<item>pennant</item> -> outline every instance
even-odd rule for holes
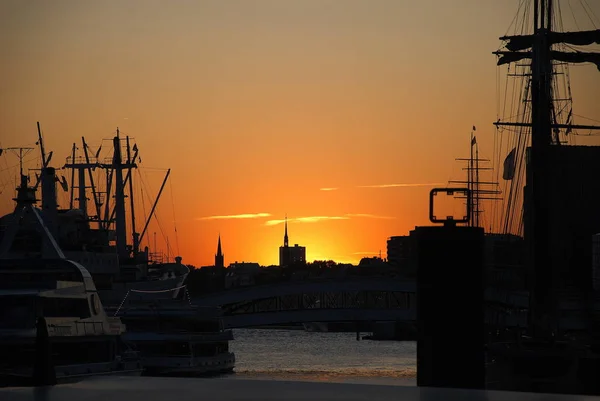
[[[504,180],[511,180],[514,178],[515,170],[515,164],[516,148],[513,148],[507,156],[504,162],[503,177]]]

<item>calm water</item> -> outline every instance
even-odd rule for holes
[[[376,341],[364,340],[356,341],[356,333],[316,333],[297,330],[239,329],[234,331],[235,340],[230,343],[230,348],[236,355],[235,377],[269,379],[342,382],[401,385],[414,385],[416,376],[416,342]]]

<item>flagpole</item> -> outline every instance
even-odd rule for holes
[[[470,211],[469,222],[469,226],[473,226],[473,208],[474,204],[473,199],[473,146],[473,139],[474,135],[472,130],[471,132],[470,141],[470,158],[468,172],[468,188],[470,193],[470,197],[468,197]]]
[[[481,226],[479,224],[479,164],[478,147],[478,143],[475,141],[476,152],[475,157],[475,190],[474,190],[476,198],[475,222],[476,222],[475,226],[477,227]]]
[[[468,178],[468,187],[470,191],[470,206],[471,214],[469,220],[469,226],[478,226],[478,198],[476,198],[478,195],[478,172],[474,172],[473,148],[476,144],[477,146],[475,134],[476,128],[473,124],[471,133],[470,150],[470,164],[468,170],[469,171]],[[478,149],[476,158],[478,162]],[[474,182],[477,177],[477,184]]]

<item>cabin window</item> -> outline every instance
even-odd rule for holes
[[[43,306],[43,316],[48,317],[71,317],[86,318],[91,317],[89,305],[87,299],[67,298],[43,298],[42,304]]]
[[[155,343],[140,342],[138,345],[138,349],[146,356],[190,356],[191,354],[190,348],[188,343],[184,342],[167,342]]]
[[[31,297],[2,297],[0,300],[0,328],[13,328],[17,329],[26,328],[31,328],[35,327],[35,300]]]
[[[193,344],[193,355],[196,357],[209,357],[218,355],[222,351],[220,346],[216,344]]]
[[[217,332],[221,331],[221,321],[216,319],[212,320],[173,319],[169,318],[164,318],[160,320],[160,325],[161,329],[166,330],[181,330],[193,332]]]

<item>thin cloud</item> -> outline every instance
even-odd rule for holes
[[[227,215],[219,215],[203,217],[202,217],[197,220],[206,220],[229,219],[252,219],[269,217],[272,215],[269,213],[245,213],[247,214]]]
[[[384,216],[369,214],[346,214],[346,216],[351,217],[367,218],[384,219],[393,219],[396,217],[388,216]]]
[[[397,184],[385,184],[375,185],[357,186],[360,188],[383,188],[404,187],[421,187],[430,186],[447,185],[444,183],[399,183]]]
[[[312,223],[324,221],[337,220],[348,220],[352,218],[365,218],[388,219],[392,219],[395,217],[372,215],[374,214],[346,214],[341,216],[313,216],[293,218],[288,218],[287,221],[289,222]],[[287,220],[284,219],[279,219],[275,220],[267,220],[264,225],[271,226],[282,224]]]
[[[307,216],[309,217],[289,218],[287,220],[289,222],[293,222],[310,223],[323,221],[330,220],[347,220],[351,218],[347,216]],[[268,220],[264,225],[272,226],[284,223],[286,220]]]
[[[325,188],[320,188],[321,191],[334,191],[340,189],[336,187],[323,187]]]

